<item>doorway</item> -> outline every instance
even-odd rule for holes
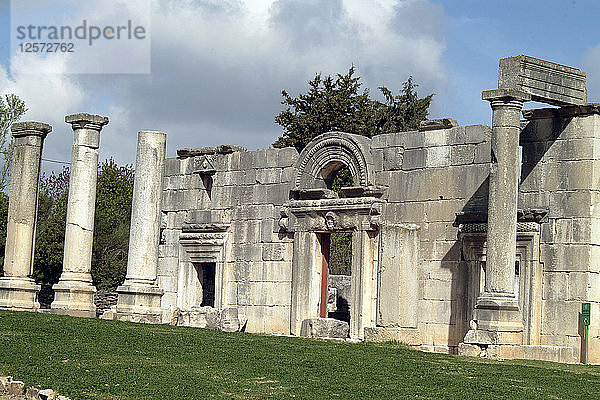
[[[319,234],[319,241],[321,245],[322,262],[321,284],[320,318],[326,317],[336,319],[350,323],[350,315],[352,284],[352,232],[332,232]]]

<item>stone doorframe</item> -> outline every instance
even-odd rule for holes
[[[293,200],[288,203],[281,215],[286,219],[287,230],[294,233],[290,330],[293,335],[300,335],[301,323],[306,319],[319,317],[319,309],[321,298],[321,279],[322,257],[318,234],[352,230],[352,249],[350,327],[350,338],[357,339],[364,339],[364,328],[374,326],[375,320],[376,281],[377,277],[376,270],[377,245],[379,229],[379,219],[383,202],[375,197],[304,200]]]
[[[178,273],[177,306],[184,311],[187,307],[186,302],[186,291],[192,289],[185,287],[188,275],[195,272],[195,265],[202,263],[215,263],[215,297],[214,309],[223,309],[224,289],[225,249],[227,240],[229,224],[184,224],[183,229],[180,235],[179,240],[182,249],[179,269]]]
[[[523,325],[523,345],[540,345],[542,293],[542,266],[539,259],[540,239],[540,224],[536,222],[517,222],[517,243],[515,255],[520,267],[518,294],[519,311],[522,315]],[[484,278],[482,274],[486,257],[487,223],[468,223],[460,225],[460,235],[464,259],[467,269],[466,302],[466,314],[471,319],[479,296],[483,293],[484,285]]]

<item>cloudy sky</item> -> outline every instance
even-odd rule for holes
[[[134,163],[136,134],[140,130],[162,130],[168,133],[168,155],[174,155],[177,148],[207,146],[226,143],[243,145],[251,149],[268,147],[282,132],[273,117],[281,110],[281,89],[294,95],[306,90],[306,83],[317,71],[326,75],[345,72],[354,64],[365,85],[375,95],[377,86],[384,85],[396,92],[411,74],[419,85],[419,94],[436,93],[429,117],[454,117],[462,125],[491,122],[489,105],[480,99],[482,90],[496,88],[498,58],[525,54],[580,68],[588,72],[588,101],[600,100],[600,36],[597,31],[600,1],[446,0],[176,0],[130,1],[128,4],[151,5],[149,74],[70,74],[72,60],[46,65],[42,68],[53,73],[31,73],[35,62],[21,59],[10,49],[11,27],[10,0],[0,0],[0,93],[17,93],[30,108],[25,118],[53,124],[54,131],[47,139],[43,158],[69,161],[72,132],[64,122],[64,115],[76,112],[91,112],[109,116],[111,123],[101,132],[101,158],[112,156],[120,163]],[[106,11],[104,0],[79,2],[63,0],[59,14],[69,14],[73,21],[92,20]],[[18,0],[20,4],[31,3],[32,18],[52,17],[47,9],[40,13],[40,0]],[[114,61],[125,60],[116,53],[103,56]]]

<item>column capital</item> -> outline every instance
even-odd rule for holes
[[[78,113],[65,116],[65,122],[71,124],[73,129],[91,129],[95,130],[100,131],[104,125],[108,124],[109,120],[108,117],[93,114],[83,113]]]
[[[506,88],[504,89],[498,89],[486,90],[482,92],[482,100],[486,100],[491,102],[500,100],[507,101],[516,101],[523,102],[531,100],[531,95],[523,91],[515,89]]]
[[[47,137],[45,136],[52,131],[52,126],[41,122],[29,121],[24,122],[16,122],[11,125],[11,132],[13,137],[32,136],[39,136],[43,138]]]

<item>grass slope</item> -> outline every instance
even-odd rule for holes
[[[217,398],[250,399],[266,398],[329,399],[389,399],[405,398],[418,399],[547,399],[598,398],[600,391],[600,367],[525,361],[494,362],[478,359],[427,353],[411,350],[399,344],[345,343],[239,333],[230,334],[215,331],[159,325],[147,325],[20,312],[0,311],[0,375],[10,375],[31,385],[53,388],[75,399],[194,399]]]

